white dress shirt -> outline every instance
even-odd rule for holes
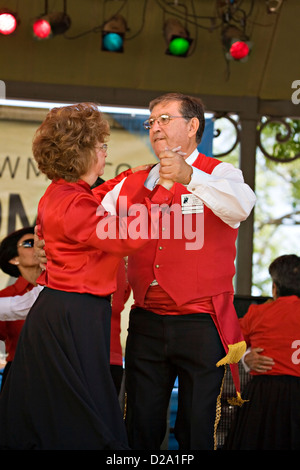
[[[22,295],[15,296],[9,297],[0,297],[0,321],[17,320],[24,320],[28,313],[31,307],[37,298],[39,294],[43,288],[43,286],[36,286],[29,291]]]
[[[256,201],[256,197],[253,191],[244,181],[243,175],[240,169],[235,168],[232,164],[226,162],[222,162],[215,167],[210,175],[194,167],[190,183],[186,186],[187,190],[195,195],[220,218],[227,224],[233,228],[238,228],[241,222],[248,217]],[[121,181],[102,199],[102,204],[111,215],[116,215],[116,206],[119,194],[126,178]],[[145,186],[152,191],[159,178],[160,164],[156,164],[151,170],[145,182]],[[198,156],[199,152],[196,148],[191,155],[185,161],[192,166]]]

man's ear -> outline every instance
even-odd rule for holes
[[[195,136],[199,128],[200,123],[198,118],[197,117],[193,117],[189,122],[189,129],[188,133],[189,137]]]

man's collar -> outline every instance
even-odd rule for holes
[[[189,163],[187,164],[192,165],[195,161],[197,158],[199,154],[199,152],[197,148],[186,158],[186,163]]]

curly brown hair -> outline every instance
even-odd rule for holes
[[[91,165],[96,161],[95,147],[100,143],[106,142],[110,133],[109,124],[103,117],[96,104],[92,103],[80,103],[73,105],[54,108],[49,112],[43,122],[36,131],[32,147],[34,157],[38,165],[39,170],[43,172],[51,180],[56,180],[62,178],[69,182],[75,182],[90,169]]]

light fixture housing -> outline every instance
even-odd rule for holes
[[[278,13],[279,9],[280,9],[282,4],[282,0],[266,0],[267,13],[271,14],[274,13]]]
[[[234,60],[239,62],[243,62],[247,61],[252,49],[252,43],[243,31],[233,25],[229,25],[223,30],[222,37],[222,41],[225,52],[225,58],[228,60]]]
[[[20,22],[17,14],[7,9],[1,9],[0,12],[0,35],[5,35],[7,36],[13,34],[16,30]]]
[[[102,50],[105,51],[122,53],[124,50],[124,42],[125,34],[127,30],[127,25],[126,21],[123,16],[119,15],[113,15],[109,20],[105,22],[102,28]]]
[[[32,26],[33,34],[36,39],[41,40],[49,39],[57,35],[65,33],[71,25],[71,20],[69,16],[64,12],[54,12],[47,14],[43,15],[35,19]]]
[[[184,27],[180,21],[174,18],[170,18],[165,21],[163,29],[164,36],[167,46],[166,54],[179,57],[187,57],[193,40],[190,37],[188,30]]]

